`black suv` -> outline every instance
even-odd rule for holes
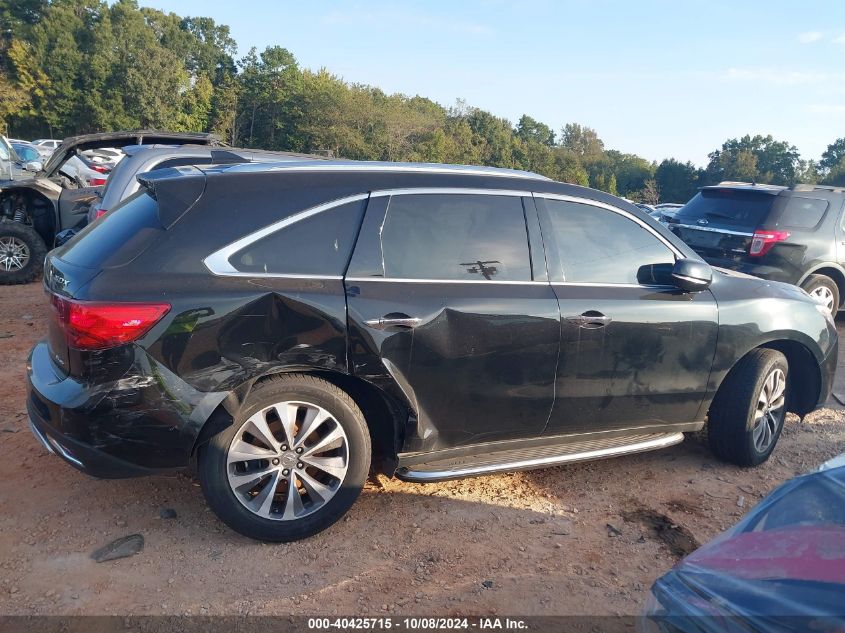
[[[731,269],[768,279],[798,285],[822,302],[833,314],[840,309],[845,293],[845,188],[814,185],[797,185],[791,188],[746,183],[724,182],[716,186],[705,187],[669,221],[669,228],[712,265]]]
[[[358,496],[371,465],[409,481],[427,482],[618,455],[670,446],[708,422],[711,448],[723,459],[745,466],[763,463],[775,447],[787,410],[803,415],[827,399],[836,362],[837,337],[830,313],[796,287],[712,269],[664,227],[632,205],[607,194],[521,172],[435,165],[314,161],[160,169],[138,177],[144,188],[47,257],[44,281],[52,307],[48,341],[35,345],[29,361],[27,405],[34,433],[46,447],[82,470],[100,477],[125,477],[194,466],[209,504],[228,526],[264,540],[293,540],[322,530],[343,515]]]

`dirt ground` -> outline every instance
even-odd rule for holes
[[[845,450],[845,413],[830,409],[818,410],[801,422],[791,416],[772,460],[757,469],[744,470],[715,461],[700,437],[690,437],[679,446],[640,455],[529,472],[426,485],[381,479],[370,482],[347,518],[310,540],[286,545],[264,545],[243,538],[223,526],[206,507],[197,484],[186,476],[110,481],[90,479],[46,452],[29,433],[25,412],[24,367],[29,348],[44,334],[45,302],[40,283],[22,287],[0,287],[0,614],[198,614],[485,615],[636,614],[641,610],[652,582],[671,567],[682,554],[732,525],[774,486]],[[98,564],[90,558],[91,552],[115,538],[140,532],[147,543],[134,557]],[[162,508],[175,509],[176,518],[160,519]]]

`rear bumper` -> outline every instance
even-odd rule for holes
[[[83,472],[100,478],[125,478],[178,470],[188,467],[195,441],[204,422],[222,397],[196,391],[139,350],[139,360],[120,380],[99,384],[86,383],[60,374],[52,360],[45,342],[37,344],[31,352],[27,369],[27,408],[33,433],[46,448]]]
[[[30,407],[30,431],[49,452],[59,456],[72,466],[93,477],[110,479],[135,477],[156,474],[156,470],[142,468],[109,455],[88,445],[80,443],[65,436],[59,436],[52,431],[43,420],[33,417]]]
[[[785,270],[780,267],[768,265],[761,262],[746,262],[705,256],[699,253],[711,266],[732,270],[749,275],[768,280],[782,282],[797,285],[800,280],[800,271],[796,270]]]

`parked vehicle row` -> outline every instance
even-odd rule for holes
[[[834,314],[839,310],[845,297],[845,188],[816,185],[796,185],[792,187],[726,182],[715,186],[705,187],[670,220],[668,225],[672,231],[712,265],[799,286],[818,299]]]
[[[29,360],[27,406],[34,434],[48,448],[82,471],[101,477],[125,477],[194,467],[209,505],[228,526],[256,539],[286,541],[307,537],[335,523],[356,500],[371,466],[409,481],[428,482],[612,456],[671,446],[708,423],[709,446],[719,458],[745,467],[760,464],[773,453],[788,411],[803,415],[827,399],[837,359],[837,336],[830,311],[795,286],[713,268],[680,238],[641,210],[608,194],[523,172],[460,166],[301,160],[196,166],[164,165],[167,154],[161,147],[127,155],[113,174],[116,199],[129,196],[46,257],[44,280],[51,308],[48,340],[35,346]],[[118,177],[157,152],[157,169],[137,176],[137,191],[118,186]]]
[[[132,145],[175,142],[202,145],[220,145],[219,139],[210,134],[176,133],[149,131],[135,131],[87,135],[65,139],[53,152],[39,171],[32,162],[18,167],[7,180],[0,180],[0,243],[8,245],[8,252],[14,252],[14,257],[5,259],[5,264],[0,264],[0,284],[26,283],[39,277],[46,252],[55,245],[57,235],[70,229],[79,229],[87,223],[88,209],[107,179],[112,164],[97,163],[85,154],[90,151]],[[42,140],[41,144],[50,146],[54,141]],[[12,147],[12,155],[19,160]],[[0,157],[0,170],[4,161]]]

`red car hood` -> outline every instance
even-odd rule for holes
[[[801,580],[845,584],[845,526],[824,524],[791,527],[764,531],[742,533],[718,538],[687,557],[682,564],[687,571],[698,569],[725,574],[739,578],[758,580],[774,579],[785,580]]]

